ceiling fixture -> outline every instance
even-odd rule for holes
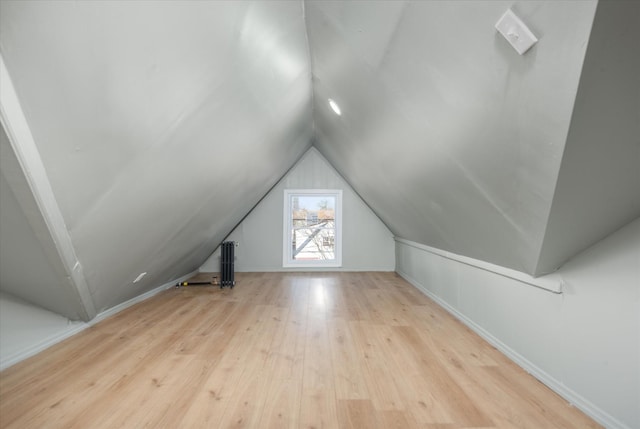
[[[502,16],[496,24],[495,27],[505,38],[520,55],[522,55],[535,44],[538,42],[538,39],[513,11],[509,8]]]
[[[328,102],[332,110],[339,116],[341,115],[341,112],[340,108],[336,102],[332,99],[328,99]]]

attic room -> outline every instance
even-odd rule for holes
[[[640,2],[620,0],[550,1],[26,1],[0,0],[0,428],[142,427],[441,428],[640,428]],[[232,262],[233,287],[219,287],[224,261]],[[222,243],[231,243],[232,258],[223,256]]]

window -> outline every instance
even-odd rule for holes
[[[285,190],[284,199],[284,234],[283,267],[341,267],[341,220],[342,190],[327,190],[303,189],[301,190]]]

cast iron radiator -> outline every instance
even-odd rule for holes
[[[235,241],[227,241],[222,243],[221,248],[221,279],[220,286],[223,287],[228,286],[231,288],[233,288],[235,284],[234,273],[234,257]]]

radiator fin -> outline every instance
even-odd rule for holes
[[[235,241],[224,241],[221,246],[221,284],[220,282],[221,287],[229,286],[231,288],[235,287],[234,268],[234,259]]]

